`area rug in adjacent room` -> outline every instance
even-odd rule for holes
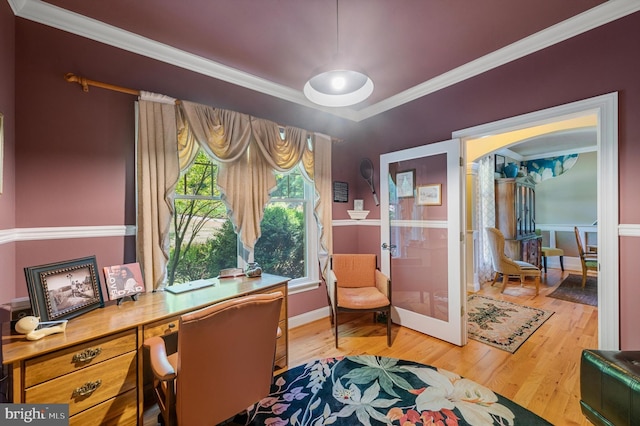
[[[598,302],[597,287],[598,281],[597,277],[587,276],[585,288],[582,288],[582,275],[569,274],[553,292],[547,295],[549,297],[555,298],[567,301],[589,305],[593,306],[597,306]]]
[[[506,351],[513,353],[554,313],[552,312],[513,303],[475,294],[471,294],[468,299],[468,336],[473,339]]]
[[[427,365],[391,358],[368,355],[360,355],[316,360],[281,373],[275,378],[270,395],[248,409],[247,425],[297,426],[336,425],[342,426],[370,425],[551,425],[547,421],[516,403],[477,383],[451,372]]]

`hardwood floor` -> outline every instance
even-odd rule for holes
[[[392,333],[392,346],[387,348],[385,324],[373,324],[370,314],[341,319],[339,329],[339,349],[334,348],[334,338],[328,318],[298,327],[290,330],[289,358],[291,368],[313,359],[358,354],[370,354],[405,359],[450,370],[479,383],[531,410],[555,425],[590,425],[580,410],[579,365],[582,348],[597,348],[597,308],[546,297],[569,273],[579,272],[550,269],[547,274],[543,274],[539,295],[535,298],[533,288],[510,284],[501,295],[498,284],[492,288],[489,282],[485,284],[479,294],[556,312],[513,354],[470,339],[465,347],[459,347],[402,327],[394,326]]]
[[[332,328],[327,318],[289,330],[289,348],[290,368],[314,359],[347,355],[366,354],[400,358],[447,369],[479,383],[531,410],[555,425],[590,425],[580,410],[579,364],[582,348],[597,348],[597,308],[546,297],[568,274],[580,272],[551,269],[542,277],[539,296],[535,297],[533,288],[509,285],[501,295],[498,284],[494,287],[486,282],[479,294],[556,312],[513,354],[470,339],[465,347],[459,347],[403,327],[393,326],[391,347],[386,346],[386,325],[372,323],[371,314],[341,317],[339,329],[339,348],[335,349]],[[150,409],[145,414],[145,426],[155,425],[157,409]]]

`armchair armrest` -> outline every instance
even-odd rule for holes
[[[329,269],[328,272],[327,280],[326,285],[329,298],[331,302],[332,308],[335,306],[335,295],[336,291],[337,279],[333,270]]]
[[[165,343],[162,337],[157,336],[144,340],[144,346],[148,348],[150,353],[150,365],[155,376],[162,381],[168,381],[176,378],[176,373],[173,367],[170,363],[167,356]]]
[[[375,272],[376,287],[377,287],[379,291],[383,293],[386,297],[390,299],[389,289],[390,283],[390,281],[388,277],[378,269],[376,269]]]

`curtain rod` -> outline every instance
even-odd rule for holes
[[[72,73],[67,73],[64,77],[66,81],[71,83],[76,82],[82,86],[82,90],[85,92],[89,92],[89,86],[93,86],[102,88],[114,91],[133,95],[140,96],[141,92],[140,90],[132,89],[107,83],[97,81],[88,79],[84,77],[77,76]],[[331,138],[332,142],[341,142],[344,140],[332,137]],[[277,125],[285,129],[286,126],[279,124]],[[179,104],[181,100],[176,100],[175,103]]]

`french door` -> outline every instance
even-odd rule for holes
[[[380,155],[381,197],[381,236],[382,248],[381,265],[382,271],[390,276],[392,284],[392,318],[393,322],[457,345],[466,345],[466,296],[464,282],[463,247],[464,201],[461,196],[464,192],[463,170],[461,156],[461,141],[456,139]]]

